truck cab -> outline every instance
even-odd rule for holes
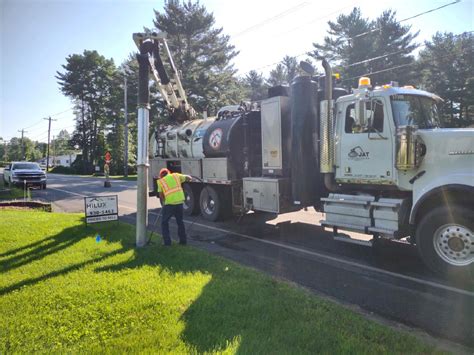
[[[456,272],[474,267],[474,129],[444,129],[436,106],[441,100],[438,96],[412,87],[398,87],[394,84],[386,85],[372,89],[368,78],[361,78],[359,87],[350,94],[337,99],[333,107],[335,117],[334,128],[334,160],[333,171],[336,188],[323,200],[326,219],[322,222],[324,226],[358,231],[380,237],[401,239],[410,235],[410,241],[416,244],[422,258],[431,269],[445,273]]]

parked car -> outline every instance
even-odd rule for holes
[[[25,182],[27,186],[37,186],[43,189],[46,189],[47,183],[47,177],[45,172],[41,168],[38,163],[30,162],[12,162],[5,167],[3,176],[5,185],[20,186],[25,186]]]

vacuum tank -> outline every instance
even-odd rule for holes
[[[238,178],[246,176],[259,176],[261,173],[262,157],[261,152],[261,116],[259,111],[244,111],[242,112],[235,112],[229,115],[220,117],[213,123],[209,127],[206,131],[203,138],[203,144],[204,154],[206,158],[227,157],[235,170]]]

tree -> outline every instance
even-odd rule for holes
[[[260,74],[254,70],[252,70],[247,74],[243,80],[243,84],[247,89],[249,93],[249,97],[251,101],[261,100],[267,97],[268,86],[266,85],[262,74]]]
[[[368,70],[377,74],[370,75],[375,84],[383,84],[392,81],[397,81],[403,84],[413,84],[416,77],[416,70],[414,56],[410,54],[420,45],[413,43],[419,32],[412,34],[410,32],[411,26],[401,26],[395,18],[396,12],[389,10],[382,13],[376,20],[374,24],[375,31],[372,36],[374,39],[374,57],[387,55],[386,57],[375,60],[368,63]],[[393,70],[386,70],[393,67]]]
[[[72,149],[71,142],[71,138],[67,130],[64,129],[60,131],[58,135],[55,139],[51,141],[51,146],[54,146],[55,155],[61,155],[68,154]]]
[[[425,48],[420,53],[418,64],[419,70],[421,73],[421,83],[426,89],[439,95],[445,100],[444,109],[449,125],[462,127],[474,124],[474,35],[471,33],[464,33],[458,36],[451,33],[436,33],[430,41],[425,42]]]
[[[283,85],[290,85],[292,81],[298,72],[298,63],[295,57],[293,57],[286,55],[282,60],[274,69],[270,71],[268,80],[267,81],[268,85],[272,86]]]
[[[267,81],[268,85],[271,86],[285,85],[287,82],[286,80],[287,76],[285,71],[285,67],[280,63],[274,69],[270,71],[268,80]]]
[[[412,80],[414,67],[409,67],[414,63],[414,59],[411,55],[412,51],[418,47],[413,42],[418,33],[410,34],[411,26],[402,26],[395,18],[396,12],[390,10],[384,11],[374,22],[363,17],[359,8],[355,8],[347,15],[338,15],[336,22],[328,21],[329,31],[322,44],[313,43],[314,49],[309,55],[315,58],[323,57],[332,62],[336,70],[342,74],[348,84],[356,85],[358,77],[369,74],[373,84],[382,84],[392,80],[407,83]]]
[[[286,80],[288,85],[291,84],[291,83],[298,72],[298,62],[296,58],[286,55],[283,59],[281,63],[284,65],[285,69],[286,76]]]
[[[112,90],[116,73],[116,68],[112,59],[107,59],[95,51],[84,50],[83,54],[74,54],[67,57],[66,60],[67,64],[62,66],[65,71],[63,73],[57,72],[57,78],[62,92],[74,101],[76,109],[76,129],[80,134],[74,136],[75,142],[82,148],[82,154],[83,168],[84,172],[92,172],[94,163],[104,154],[103,133],[106,117],[111,114],[109,102],[112,96]]]
[[[229,36],[223,34],[222,28],[214,28],[215,20],[213,14],[208,12],[205,7],[196,2],[194,3],[190,1],[182,3],[178,0],[170,0],[165,2],[163,12],[155,11],[154,25],[158,31],[167,33],[167,40],[176,66],[182,73],[182,83],[186,91],[191,105],[199,112],[208,109],[215,112],[220,106],[239,102],[244,96],[238,81],[234,76],[236,72],[231,62],[238,53],[229,42]]]
[[[7,161],[23,161],[21,160],[34,161],[40,159],[44,156],[41,150],[41,144],[33,141],[27,137],[23,137],[23,145],[25,156],[23,160],[22,151],[22,142],[21,138],[15,137],[9,140],[11,141],[6,146],[6,155],[5,152],[5,146],[3,147],[3,151],[4,155],[0,157],[2,160],[5,156]]]

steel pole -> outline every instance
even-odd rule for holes
[[[149,165],[148,156],[148,141],[149,111],[147,107],[138,107],[138,134],[137,179],[137,205],[136,238],[136,243],[138,247],[143,247],[146,243],[146,229],[148,216],[147,211],[147,197],[148,175],[148,169]]]
[[[148,141],[149,119],[149,82],[150,64],[149,59],[152,52],[152,43],[143,41],[140,45],[140,54],[137,54],[137,60],[139,65],[138,92],[138,124],[137,179],[137,207],[136,230],[136,247],[143,247],[147,244],[146,239],[146,229],[148,216],[147,209],[148,168],[149,164],[148,157]]]

